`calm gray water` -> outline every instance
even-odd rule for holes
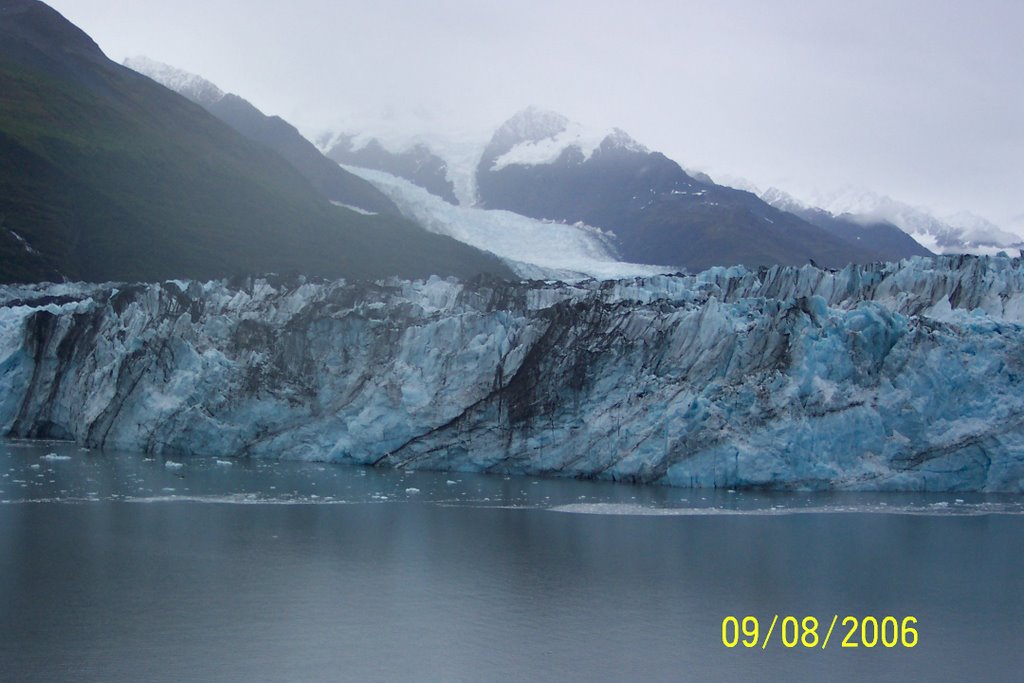
[[[1022,680],[1024,665],[1024,509],[1020,498],[970,495],[762,494],[690,491],[600,483],[455,474],[382,472],[316,464],[187,460],[179,467],[138,455],[86,452],[69,443],[0,442],[0,679],[14,681],[320,681],[794,681]],[[840,626],[826,650],[786,649],[775,634],[766,649],[724,648],[720,638],[725,615],[756,615],[767,625],[775,614],[814,615],[828,624],[833,614],[916,616],[920,643],[914,648],[841,649]]]

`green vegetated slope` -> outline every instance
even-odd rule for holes
[[[453,240],[427,232],[398,216],[366,216],[332,205],[278,154],[242,136],[195,104],[144,77],[107,59],[93,41],[52,9],[33,0],[0,0],[0,282],[61,279],[146,280],[183,277],[204,278],[271,271],[362,278],[396,275],[419,277],[432,274],[470,276],[483,272],[511,275],[496,258]]]

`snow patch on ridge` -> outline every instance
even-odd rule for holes
[[[364,215],[378,215],[378,213],[372,211],[366,210],[356,206],[333,200],[331,200],[331,204]]]
[[[497,171],[512,165],[522,165],[529,166],[550,164],[557,160],[568,147],[575,147],[581,151],[584,159],[588,159],[608,135],[609,131],[600,131],[588,130],[578,124],[568,123],[565,129],[551,136],[536,140],[529,140],[518,143],[496,159],[490,170]]]
[[[495,138],[508,140],[518,133],[519,140],[493,161],[490,171],[498,171],[509,166],[533,166],[554,163],[568,148],[575,148],[580,152],[583,161],[589,159],[600,146],[646,153],[650,151],[619,128],[601,130],[586,127],[556,114],[529,109],[510,120],[499,132]],[[513,122],[526,121],[520,127],[512,126]]]
[[[28,253],[36,255],[40,255],[40,252],[33,248],[27,240],[19,234],[13,230],[9,230],[9,232],[22,246]]]
[[[206,106],[213,104],[223,99],[225,93],[213,83],[197,75],[152,59],[142,55],[125,59],[123,65],[147,77],[201,105]]]

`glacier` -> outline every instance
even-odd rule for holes
[[[0,288],[0,431],[14,437],[72,439],[87,447],[141,451],[179,460],[192,455],[317,460],[387,467],[585,477],[690,487],[1023,492],[1024,484],[1024,271],[1020,258],[941,256],[828,271],[812,267],[716,268],[694,275],[660,275],[613,281],[388,280],[371,284],[272,276],[229,281],[9,286]]]
[[[342,164],[343,169],[368,181],[389,198],[405,216],[431,232],[445,235],[498,256],[521,278],[574,280],[594,278],[611,279],[676,272],[679,268],[629,263],[616,259],[613,234],[581,223],[570,224],[534,219],[510,211],[453,205],[407,180],[383,171]]]

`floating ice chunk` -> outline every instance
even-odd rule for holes
[[[446,483],[448,485],[455,485],[457,482],[453,480],[447,480]]]
[[[230,466],[234,463],[228,460],[226,460],[218,459],[215,461],[217,465],[226,466]]]
[[[55,453],[50,453],[40,457],[40,459],[47,461],[66,461],[71,459],[71,457],[66,455],[59,455]]]
[[[644,516],[697,515],[720,513],[731,514],[724,510],[708,508],[676,508],[650,507],[638,504],[622,503],[571,503],[548,508],[549,511],[582,514],[611,515]]]
[[[420,493],[420,488],[410,487],[405,489],[406,494],[416,494]]]
[[[37,463],[35,464],[30,465],[30,469],[37,470],[41,469],[41,465]]]
[[[183,463],[176,462],[169,460],[164,463],[165,468],[170,469],[179,469],[183,467]]]

